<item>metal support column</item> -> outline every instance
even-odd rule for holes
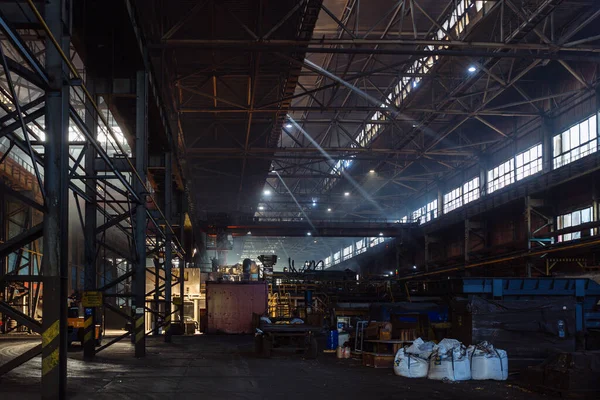
[[[152,333],[155,337],[159,335],[160,328],[159,326],[161,322],[160,319],[160,297],[161,287],[160,281],[161,277],[160,272],[162,268],[159,256],[154,259],[154,269],[155,273],[154,278],[154,293],[152,307],[153,312],[151,317],[152,321]],[[160,235],[157,233],[155,238],[156,242],[156,246],[158,247],[160,242]]]
[[[171,230],[167,227],[166,231],[165,246],[165,294],[165,342],[171,342],[171,333],[170,329],[171,325],[171,320],[172,280],[172,235]],[[165,213],[167,224],[171,224],[172,210],[172,189],[172,164],[171,153],[167,152],[165,155]]]
[[[6,197],[4,192],[0,190],[0,243],[6,242],[6,234],[8,230],[6,214],[7,209],[6,202]],[[7,257],[0,257],[0,282],[8,272]],[[8,323],[7,316],[3,312],[0,321],[0,334],[5,333],[8,328],[7,323]],[[7,291],[5,285],[0,285],[0,296],[3,298],[7,298]]]
[[[135,357],[145,357],[145,309],[146,277],[146,228],[147,224],[146,215],[146,188],[145,188],[147,165],[147,84],[148,80],[146,71],[138,71],[136,78],[136,139],[135,144],[136,166],[141,182],[136,179],[134,187],[141,203],[136,206],[135,225],[135,246],[137,258],[134,269],[134,315]]]
[[[542,117],[542,138],[543,142],[542,149],[542,164],[543,172],[550,172],[553,168],[553,147],[554,125],[554,120],[548,117]]]
[[[66,399],[67,371],[67,318],[68,262],[68,158],[69,90],[64,78],[67,72],[59,51],[54,45],[51,40],[47,38],[45,63],[49,80],[48,91],[46,95],[46,111],[45,120],[46,138],[44,146],[44,171],[45,205],[46,213],[43,225],[43,257],[42,261],[44,305],[42,327],[42,399]],[[46,0],[44,16],[50,31],[62,48],[63,53],[69,54],[69,38],[64,36],[66,25],[63,20],[63,0]]]
[[[94,146],[88,145],[85,149],[85,171],[86,175],[92,177],[86,186],[85,193],[88,199],[93,200],[85,202],[84,253],[85,260],[84,283],[84,291],[91,291],[97,289],[96,237],[97,219],[96,201],[97,197],[96,183],[94,179],[96,172],[95,166],[96,152]],[[84,312],[84,358],[89,360],[95,356],[95,325],[99,322],[98,318],[99,314],[95,308],[86,308]],[[91,134],[95,141],[97,136],[98,117],[93,107],[89,104],[89,99],[86,103],[85,123]],[[88,78],[87,87],[93,97],[95,92],[94,87],[94,83]]]
[[[428,272],[429,270],[430,254],[430,236],[426,234],[425,233],[424,240],[425,244],[424,249],[424,255],[425,271]]]
[[[527,250],[530,251],[532,243],[531,238],[532,240],[532,225],[531,220],[532,216],[531,209],[531,200],[530,196],[525,196],[525,215],[527,234]],[[528,256],[526,259],[526,276],[531,277],[532,262]]]
[[[470,261],[470,251],[471,247],[470,240],[470,230],[471,230],[469,217],[464,220],[464,264],[465,268],[466,266]]]
[[[179,266],[180,279],[179,286],[181,304],[179,307],[179,314],[182,332],[185,328],[184,321],[184,311],[185,275],[185,267],[188,255],[186,252],[180,259]],[[181,196],[182,204],[181,210],[180,233],[180,242],[183,249],[188,249],[187,244],[185,238],[185,216],[188,210],[187,207],[187,196],[185,194]]]

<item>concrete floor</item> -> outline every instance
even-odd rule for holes
[[[375,369],[363,367],[358,360],[338,360],[330,354],[321,354],[318,360],[304,360],[299,356],[287,353],[275,354],[272,359],[257,358],[253,352],[253,338],[249,336],[194,336],[190,337],[175,337],[173,344],[164,344],[160,338],[149,338],[148,343],[148,356],[144,359],[134,359],[132,345],[124,341],[100,353],[94,363],[83,363],[80,349],[71,349],[69,360],[69,399],[199,399],[355,399],[360,397],[383,399],[482,399],[518,399],[537,400],[545,397],[517,387],[514,382],[481,382],[446,383],[421,379],[408,379],[394,376],[392,369]],[[41,361],[39,357],[0,378],[0,400],[24,400],[40,398],[39,388]],[[0,363],[34,345],[34,341],[0,341]]]

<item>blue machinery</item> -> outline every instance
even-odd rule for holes
[[[576,299],[576,332],[585,333],[587,329],[600,328],[600,284],[588,279],[554,278],[462,278],[436,282],[420,282],[422,286],[419,294],[433,294],[430,292],[441,290],[447,293],[457,294],[476,295],[498,299],[515,300],[525,300],[537,297],[569,296]]]

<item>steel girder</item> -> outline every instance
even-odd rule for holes
[[[146,230],[132,238],[132,215],[141,203],[152,202],[159,219],[162,212],[150,194],[145,182],[130,161],[125,168],[117,168],[112,161],[114,154],[127,160],[127,154],[97,102],[85,85],[69,57],[70,43],[63,37],[62,0],[47,1],[44,18],[30,0],[29,8],[46,34],[47,42],[35,55],[30,49],[33,42],[27,43],[4,16],[0,14],[0,28],[9,40],[2,43],[2,69],[6,82],[2,84],[2,108],[7,114],[0,118],[2,137],[10,143],[0,160],[0,164],[17,163],[27,177],[25,181],[10,180],[12,188],[2,184],[0,219],[3,231],[6,220],[5,198],[9,197],[22,204],[25,210],[33,210],[43,217],[43,222],[5,240],[1,246],[0,286],[44,281],[44,312],[41,324],[30,306],[26,314],[3,301],[0,305],[0,313],[43,335],[44,343],[0,367],[0,373],[6,373],[42,352],[42,383],[45,398],[63,398],[66,385],[66,327],[67,287],[60,277],[71,275],[66,271],[68,196],[73,193],[77,213],[85,239],[86,266],[85,289],[109,291],[111,295],[123,298],[123,284],[132,279],[133,271],[129,270],[127,258],[132,252],[122,246],[131,247],[137,242],[146,247]],[[35,239],[44,239],[44,248],[58,251],[45,251],[38,269],[26,275],[19,274],[20,268],[10,271],[5,268],[7,255],[22,252],[25,246],[36,246]],[[160,222],[144,206],[141,218],[150,222],[149,231],[164,237],[164,227],[173,233],[172,225],[164,217]],[[97,159],[102,160],[110,174],[100,175],[94,174]],[[110,243],[109,236],[114,236],[119,231],[124,239],[118,246]],[[101,146],[97,136],[100,129],[105,136],[105,145],[112,147],[110,157],[106,147]],[[173,238],[175,253],[183,254],[179,239]],[[86,346],[86,359],[95,355],[94,347]],[[40,294],[40,284],[31,289],[37,298]],[[142,190],[133,191],[133,184],[140,181]],[[38,120],[46,115],[45,132]],[[85,218],[81,209],[79,200],[85,200]],[[68,134],[77,134],[80,140],[71,141]],[[36,201],[35,193],[40,195],[43,205]],[[71,78],[68,82],[62,79],[63,73]],[[43,154],[38,150],[41,145],[46,146]],[[107,272],[116,279],[110,283]],[[47,58],[45,63],[40,62],[39,56]],[[51,97],[43,93],[51,88]],[[78,100],[69,101],[69,93]],[[115,261],[122,256],[125,262]],[[44,132],[47,139],[39,139]],[[99,266],[101,262],[104,266],[104,273]],[[76,107],[86,115],[81,116]],[[29,98],[24,101],[25,92]]]

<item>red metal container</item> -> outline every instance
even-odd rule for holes
[[[208,333],[226,333],[230,334],[253,333],[252,318],[254,312],[261,315],[267,311],[268,296],[267,282],[242,282],[238,283],[228,282],[221,283],[217,282],[207,282],[206,287],[206,295],[208,318],[208,324],[207,329]]]

